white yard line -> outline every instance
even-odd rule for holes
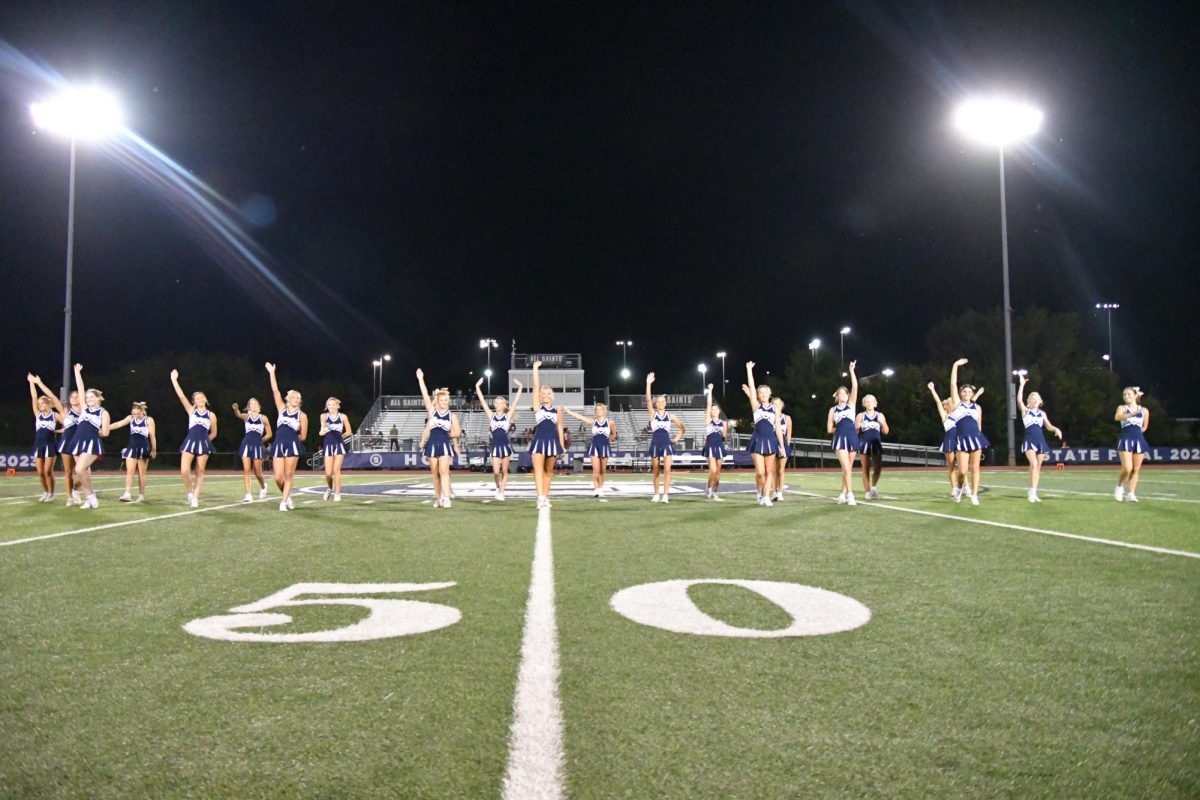
[[[558,692],[559,664],[555,609],[550,509],[540,509],[538,515],[534,555],[514,703],[514,714],[510,732],[508,760],[503,785],[503,800],[557,800],[564,795],[563,719]]]
[[[147,478],[147,488],[160,488],[164,486],[177,485],[182,487],[182,481],[177,474],[172,482],[164,475],[159,475],[157,480]],[[14,498],[0,498],[0,504],[6,505],[38,498],[40,495],[24,495]],[[236,479],[241,481],[241,476],[215,476],[204,479],[206,484],[210,482]],[[60,490],[63,479],[56,472],[56,491],[55,498],[57,503],[59,497],[65,497],[65,492]],[[97,476],[93,475],[93,483],[102,480],[124,480],[125,475],[115,476]],[[108,488],[99,488],[94,491],[98,494],[104,492],[123,491],[123,486],[115,486]],[[133,489],[137,489],[136,478]]]
[[[1112,491],[1099,492],[1053,488],[1042,483],[1039,487],[1039,493],[1047,493],[1068,494],[1112,498]],[[1016,485],[994,483],[989,481],[982,484],[987,488],[996,489],[1003,489],[1024,492],[1028,490],[1028,485],[1014,486]],[[900,482],[928,484],[940,483],[933,479],[904,478],[900,477],[890,477],[889,480]],[[1200,499],[1177,498],[1179,497],[1156,497],[1155,499],[1161,501],[1194,504],[1200,504]],[[944,483],[948,486],[948,479]]]
[[[4,547],[104,530],[193,515],[218,510],[248,506],[263,501],[255,500],[250,503],[240,502],[172,513],[164,514],[119,522],[108,523],[99,525],[20,539],[0,542],[0,547]]]
[[[973,524],[1010,529],[1039,534],[1156,553],[1196,559],[1200,559],[1200,553],[1171,549],[1050,530],[949,514],[909,508],[871,501],[858,502],[858,507],[879,508]],[[787,493],[833,501],[829,496],[787,489]]]

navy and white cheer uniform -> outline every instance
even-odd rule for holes
[[[944,431],[945,431],[943,441],[939,449],[942,453],[952,453],[957,451],[957,427],[954,419],[948,415],[943,419]]]
[[[78,432],[78,423],[81,415],[72,408],[67,411],[62,423],[63,433],[58,445],[58,453],[70,455],[73,451],[74,439]]]
[[[675,455],[671,441],[670,432],[671,421],[669,412],[661,415],[656,412],[652,415],[650,420],[651,438],[648,454],[654,458]]]
[[[489,426],[492,442],[490,454],[494,458],[505,458],[514,455],[509,438],[510,419],[507,413],[503,414],[493,413],[489,420]]]
[[[151,447],[149,437],[149,419],[146,415],[139,419],[131,416],[129,427],[129,437],[128,446],[121,451],[123,459],[144,460],[150,457]]]
[[[202,412],[194,408],[189,414],[188,423],[188,429],[179,451],[199,456],[211,455],[213,448],[208,438],[212,423],[212,413],[206,410]]]
[[[289,412],[286,407],[279,412],[275,428],[275,433],[270,453],[274,457],[298,457],[305,454],[306,450],[300,438],[301,418],[301,412],[298,408],[294,413]]]
[[[858,439],[854,423],[854,408],[847,404],[833,407],[833,418],[835,428],[832,439],[832,446],[834,450],[858,451]]]
[[[1139,406],[1136,413],[1126,417],[1122,420],[1117,445],[1117,450],[1138,453],[1146,453],[1150,449],[1142,429],[1144,418],[1144,409]],[[1131,410],[1127,404],[1124,409]]]
[[[557,408],[540,405],[535,413],[535,424],[534,433],[529,452],[547,456],[557,456],[563,452],[558,436],[557,424],[558,414]]]
[[[592,435],[587,455],[593,457],[608,458],[612,457],[611,438],[611,426],[607,418],[603,420],[594,419],[592,426]]]
[[[720,419],[709,418],[706,424],[703,454],[706,458],[712,458],[723,459],[727,453],[724,443],[724,422]]]
[[[343,436],[345,429],[345,418],[341,415],[333,416],[326,413],[324,421],[326,432],[323,439],[323,451],[325,456],[342,455],[346,453]]]
[[[103,450],[100,434],[104,409],[99,407],[94,409],[85,406],[80,415],[71,451],[72,455],[78,456],[84,454],[103,455]]]
[[[750,451],[762,455],[776,455],[779,450],[779,443],[775,428],[775,410],[772,406],[759,404],[754,410],[753,416],[754,426],[749,447]]]
[[[1045,414],[1039,409],[1027,409],[1022,419],[1025,433],[1023,442],[1021,446],[1021,452],[1027,452],[1033,450],[1040,454],[1049,452],[1050,449],[1044,434]]]
[[[860,453],[872,455],[882,455],[882,425],[879,413],[871,414],[864,412],[861,425],[858,432],[859,442],[858,449]]]
[[[786,459],[792,457],[792,448],[788,441],[788,432],[787,427],[791,420],[790,416],[780,413],[780,430],[783,440],[779,457]]]
[[[240,458],[249,458],[253,460],[261,460],[264,456],[264,444],[265,424],[261,415],[252,415],[247,413],[244,423],[244,436],[238,448],[238,454]]]
[[[956,450],[960,451],[971,452],[983,450],[990,446],[988,440],[983,436],[979,423],[981,413],[978,405],[973,402],[969,404],[961,401],[949,416],[955,421],[957,440]]]
[[[452,414],[449,410],[443,414],[435,409],[430,414],[430,430],[423,453],[428,458],[436,458],[446,456],[454,456],[450,436],[452,421]]]
[[[38,413],[35,418],[34,458],[55,458],[57,453],[54,432],[57,426],[56,415],[51,412],[46,414]]]

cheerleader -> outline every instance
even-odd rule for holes
[[[252,397],[247,400],[246,412],[242,412],[237,403],[232,404],[233,413],[244,423],[244,436],[237,451],[242,463],[245,488],[244,504],[254,500],[251,490],[251,475],[255,477],[259,484],[258,500],[266,499],[267,488],[262,466],[265,453],[265,443],[273,436],[269,422],[261,413],[261,405],[257,398]]]
[[[300,458],[306,451],[303,442],[307,438],[308,426],[308,416],[301,409],[302,395],[294,389],[288,391],[285,398],[279,391],[276,373],[276,365],[268,362],[265,367],[269,374],[272,393],[278,414],[275,429],[274,441],[271,447],[272,469],[276,484],[283,495],[278,509],[284,512],[294,510],[294,504],[291,496],[295,472]]]
[[[612,454],[611,443],[617,439],[617,432],[607,416],[607,405],[598,401],[594,407],[595,417],[587,417],[579,414],[564,406],[563,410],[566,414],[591,427],[591,437],[587,453],[591,460],[594,496],[600,498],[604,492],[604,483],[608,461]]]
[[[957,376],[959,367],[969,362],[964,357],[954,363],[950,376],[951,398],[958,397],[960,401],[948,416],[956,423],[956,459],[959,475],[959,490],[954,500],[960,502],[964,494],[969,496],[972,505],[979,506],[980,467],[983,452],[990,444],[982,432],[982,410],[975,402],[977,395],[973,386],[969,384],[959,386]],[[967,485],[968,466],[971,474],[971,485]]]
[[[703,452],[708,464],[707,489],[707,497],[714,501],[723,502],[723,498],[719,497],[718,490],[724,458],[727,453],[724,443],[728,435],[728,422],[721,417],[722,412],[720,406],[712,402],[713,384],[708,384],[705,391],[706,401],[706,414],[705,437]]]
[[[190,401],[178,382],[178,370],[173,369],[170,374],[172,385],[181,404],[188,414],[188,428],[183,442],[180,447],[180,471],[184,486],[187,492],[187,504],[193,508],[198,508],[208,458],[214,451],[211,441],[217,436],[217,416],[207,409],[207,396],[202,392],[193,392]],[[194,482],[190,471],[194,462],[196,469]]]
[[[877,484],[881,473],[882,463],[882,437],[890,432],[885,414],[877,412],[877,400],[874,395],[868,394],[862,399],[864,411],[858,415],[855,421],[856,430],[859,436],[859,445],[858,450],[861,455],[861,465],[865,499],[879,499]]]
[[[955,421],[948,416],[953,409],[953,401],[949,398],[941,399],[936,390],[935,384],[931,381],[926,385],[934,399],[940,417],[944,427],[944,436],[943,441],[939,449],[944,456],[951,488],[951,498],[957,498],[959,493],[958,475],[956,467],[957,437]]]
[[[668,503],[674,447],[684,435],[685,427],[678,417],[666,411],[667,400],[665,394],[652,398],[651,387],[655,379],[655,373],[648,373],[646,380],[646,403],[651,433],[651,439],[648,453],[651,458],[651,468],[654,493],[652,502]],[[658,491],[660,474],[664,477],[664,490],[660,496]],[[679,433],[672,439],[670,433],[672,423],[679,428]]]
[[[34,455],[36,471],[43,491],[38,502],[47,503],[53,501],[55,483],[53,468],[57,455],[55,439],[55,433],[58,423],[58,415],[53,411],[48,395],[39,395],[38,388],[39,379],[31,374],[26,374],[31,397],[31,406],[35,420]]]
[[[82,376],[82,364],[74,364],[74,370],[78,394],[84,398],[84,405],[77,425],[79,429],[75,436],[71,451],[75,459],[75,472],[86,498],[80,503],[81,509],[97,509],[99,504],[94,492],[92,483],[91,464],[104,453],[101,439],[108,436],[110,425],[110,418],[108,412],[102,408],[103,394],[95,388],[85,388]]]
[[[64,468],[64,479],[68,488],[66,506],[78,505],[80,501],[77,490],[78,480],[74,471],[75,460],[72,451],[75,436],[78,431],[77,425],[82,413],[82,405],[78,392],[70,391],[68,399],[68,406],[64,407],[55,395],[41,380],[39,376],[33,376],[35,384],[54,409],[59,427],[57,432],[62,434],[57,446],[57,453],[62,456]],[[53,481],[50,488],[53,490]]]
[[[792,417],[783,413],[784,402],[778,395],[772,398],[772,405],[779,421],[781,440],[781,448],[776,460],[776,472],[774,476],[774,491],[773,500],[777,502],[784,500],[785,478],[787,465],[792,453]]]
[[[319,434],[323,438],[324,470],[327,487],[323,496],[323,500],[328,500],[332,491],[334,502],[340,502],[342,481],[341,467],[346,452],[344,442],[354,434],[348,417],[340,412],[340,399],[331,396],[326,402],[326,413],[321,416],[321,423]]]
[[[524,386],[518,381],[514,380],[517,392],[511,406],[513,413],[509,414],[510,404],[507,396],[497,396],[493,402],[493,407],[489,407],[481,388],[484,381],[481,377],[474,387],[482,408],[487,416],[491,440],[490,455],[495,486],[494,499],[501,501],[506,500],[506,489],[511,457],[514,451],[509,440],[509,431],[515,427],[519,412],[519,402]]]
[[[143,502],[146,489],[146,474],[149,460],[155,459],[157,453],[155,421],[147,415],[147,403],[139,401],[132,404],[131,413],[121,420],[110,424],[110,431],[128,426],[130,432],[128,446],[120,452],[125,461],[126,477],[125,490],[119,502]],[[138,477],[139,493],[135,501],[131,496],[132,483],[135,471]]]
[[[848,366],[851,383],[849,391],[845,386],[838,387],[834,395],[836,403],[829,411],[827,419],[827,432],[832,435],[832,446],[837,456],[841,468],[842,490],[837,499],[838,504],[857,505],[851,488],[852,480],[853,462],[858,449],[858,440],[855,425],[855,410],[857,406],[857,398],[858,384],[856,374],[856,361],[851,361]]]
[[[554,395],[551,387],[541,386],[539,376],[540,360],[533,363],[533,386],[531,402],[535,415],[535,428],[530,448],[537,492],[537,509],[550,508],[549,490],[558,456],[566,450],[563,432],[563,416],[560,409],[554,406]]]
[[[1056,435],[1061,441],[1062,437],[1061,430],[1052,425],[1042,409],[1042,399],[1039,393],[1035,392],[1030,393],[1027,404],[1024,398],[1024,389],[1028,379],[1023,373],[1019,377],[1019,386],[1017,396],[1017,404],[1020,411],[1025,432],[1024,441],[1021,447],[1027,458],[1029,464],[1030,486],[1027,499],[1032,503],[1040,502],[1037,492],[1040,478],[1040,470],[1049,448],[1043,429],[1048,430]]]
[[[754,361],[746,362],[747,374],[747,383],[741,387],[748,399],[752,410],[754,426],[749,448],[754,466],[758,505],[772,507],[771,495],[773,480],[776,473],[777,454],[783,450],[782,431],[774,407],[770,404],[771,394],[770,386],[755,385],[753,375]]]
[[[429,416],[427,426],[427,441],[421,450],[429,462],[435,495],[434,508],[451,508],[451,489],[450,466],[453,457],[457,450],[457,442],[461,434],[458,417],[450,411],[450,394],[447,388],[435,389],[432,398],[425,384],[423,371],[419,368],[416,373],[426,410]]]
[[[1142,463],[1149,448],[1143,433],[1149,425],[1150,411],[1138,403],[1143,393],[1136,387],[1126,387],[1123,392],[1123,404],[1117,408],[1114,418],[1121,425],[1117,446],[1121,469],[1117,485],[1114,491],[1114,498],[1119,502],[1125,501],[1137,503],[1136,489]],[[1128,491],[1123,487],[1128,483]]]

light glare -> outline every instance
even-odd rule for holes
[[[30,108],[34,123],[38,128],[75,139],[94,140],[113,135],[123,128],[122,114],[115,96],[111,93],[95,87],[82,87],[67,90],[57,97],[47,101],[32,104]]]
[[[955,127],[970,138],[985,144],[1002,147],[1033,135],[1039,130],[1043,117],[1042,112],[1029,104],[1002,98],[980,98],[966,101],[959,106],[954,115]]]

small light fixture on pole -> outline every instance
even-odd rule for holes
[[[813,369],[815,369],[817,357],[817,353],[821,345],[821,342],[819,338],[813,338],[808,344],[812,357]]]
[[[1096,303],[1095,308],[1106,311],[1107,318],[1108,338],[1108,351],[1104,359],[1108,361],[1110,372],[1114,370],[1113,363],[1112,322],[1112,311],[1120,308],[1120,305],[1116,303]]]
[[[1000,98],[971,99],[960,105],[954,115],[954,125],[965,135],[979,142],[996,148],[999,156],[1000,202],[1002,245],[1003,310],[1005,337],[1005,370],[1010,373],[1013,369],[1012,358],[1011,304],[1009,274],[1007,220],[1005,185],[1004,150],[1006,146],[1032,136],[1039,130],[1043,117],[1042,112],[1028,104]],[[1008,463],[1011,467],[1016,464],[1015,422],[1015,387],[1010,384],[1007,393],[1007,429]]]
[[[123,129],[122,113],[114,95],[94,87],[81,87],[67,90],[52,100],[31,104],[30,109],[35,125],[39,128],[68,138],[70,142],[69,182],[64,320],[63,377],[60,392],[61,403],[66,403],[71,383],[71,332],[73,308],[73,266],[75,198],[76,150],[77,140],[96,141],[115,135]]]
[[[379,397],[380,393],[378,389],[377,376],[377,371],[381,371],[382,364],[381,360],[376,359],[371,362],[372,366],[372,397],[375,398]]]
[[[840,363],[844,369],[845,364],[844,349],[844,342],[845,336],[851,333],[851,328],[848,326],[844,326],[839,330],[840,340]]]
[[[882,376],[886,379],[891,377],[895,374],[893,369],[889,368],[886,368],[881,371]]]
[[[705,393],[706,387],[706,380],[707,364],[701,363],[696,367],[701,376],[701,394]]]
[[[490,382],[492,372],[490,364],[490,358],[491,350],[500,346],[494,338],[484,338],[479,340],[479,348],[487,350],[487,365],[484,373],[487,379],[487,392],[490,396],[491,391]]]
[[[723,351],[716,352],[716,355],[721,361],[721,373],[722,377],[721,384],[721,392],[723,399],[725,395],[726,375],[725,369],[727,352]]]
[[[634,342],[631,340],[618,340],[615,345],[622,347],[622,355],[623,365],[620,374],[623,380],[628,381],[631,375],[627,365],[627,349],[629,346],[633,346]]]

